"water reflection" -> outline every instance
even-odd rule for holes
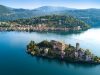
[[[26,32],[0,32],[0,60],[1,58],[0,65],[0,75],[7,75],[9,72],[9,75],[14,75],[17,71],[17,75],[23,74],[24,75],[29,75],[27,74],[34,75],[41,75],[39,74],[48,75],[54,75],[52,74],[61,75],[80,75],[84,75],[88,74],[95,75],[100,75],[100,65],[94,65],[84,64],[70,63],[57,60],[53,60],[41,58],[33,57],[29,55],[25,52],[26,48],[26,45],[32,40],[36,41],[34,42],[39,42],[45,40],[54,40],[61,41],[61,40],[65,41],[65,43],[69,44],[69,43],[75,46],[75,43],[78,42],[80,43],[80,47],[85,48],[91,49],[92,52],[97,55],[100,56],[100,37],[99,32],[100,34],[100,29],[90,29],[86,31],[78,34],[67,34],[63,33],[59,34],[55,33],[46,33],[30,32],[32,33]]]
[[[60,66],[66,66],[70,68],[72,66],[75,68],[80,68],[78,67],[87,68],[93,68],[97,66],[100,66],[99,64],[92,64],[82,63],[78,63],[66,62],[61,60],[55,59],[51,59],[40,57],[33,56],[35,59],[36,57],[36,59],[38,63],[42,62],[46,62],[50,64],[53,63],[55,63],[59,65]]]

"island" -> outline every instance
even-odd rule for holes
[[[26,19],[19,19],[11,21],[0,22],[0,31],[34,31],[43,32],[58,31],[64,31],[66,32],[71,31],[75,32],[76,31],[81,31],[86,30],[90,28],[90,25],[89,25],[82,21],[77,19],[72,16],[68,15],[45,15],[47,16],[34,17]]]
[[[96,56],[95,55],[91,53],[89,49],[83,50],[85,49],[80,48],[80,44],[78,43],[76,43],[76,47],[75,47],[70,44],[66,44],[62,41],[60,41],[62,42],[53,40],[49,41],[45,40],[38,43],[33,42],[35,41],[31,41],[27,46],[27,52],[33,56],[44,57],[50,59],[55,59],[68,62],[78,63],[82,63],[95,64],[100,64],[100,57]]]

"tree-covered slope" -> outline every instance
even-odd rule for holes
[[[75,10],[71,11],[73,10],[66,11],[62,14],[65,14],[67,13],[77,18],[78,19],[79,19],[85,22],[86,23],[91,25],[91,27],[100,27],[100,9],[86,9],[82,10]]]
[[[27,19],[20,19],[12,21],[13,22],[15,22],[21,25],[34,25],[35,26],[40,24],[44,24],[48,26],[49,27],[66,27],[71,28],[79,26],[83,29],[85,29],[89,28],[89,25],[80,20],[77,19],[71,16],[67,15],[68,16],[62,15],[46,15],[48,16],[35,17]]]

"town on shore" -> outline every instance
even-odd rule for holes
[[[90,52],[91,51],[87,49],[85,50],[81,48],[80,49],[80,44],[78,43],[76,43],[76,47],[75,47],[70,44],[65,44],[65,43],[61,41],[62,42],[54,40],[49,41],[45,40],[38,43],[33,42],[35,41],[31,41],[27,46],[27,52],[33,56],[45,57],[51,59],[57,59],[62,61],[62,60],[67,62],[80,63],[96,64],[100,64],[100,57],[96,56]]]
[[[26,19],[19,19],[11,21],[8,21],[0,22],[0,31],[79,31],[86,30],[90,28],[90,25],[86,24],[86,23],[75,18],[71,16],[67,16],[63,15],[65,16],[59,15],[45,15],[47,16],[34,17]]]
[[[36,26],[32,25],[22,25],[14,23],[9,25],[9,24],[5,22],[1,22],[0,25],[0,31],[80,31],[83,29],[79,26],[73,27],[74,28],[66,27],[50,27],[45,24],[37,24]],[[1,24],[2,24],[2,25],[1,26]],[[3,26],[3,24],[4,24],[4,25]]]

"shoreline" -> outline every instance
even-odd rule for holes
[[[69,31],[63,31],[65,30],[61,31],[30,31],[20,30],[22,31],[18,30],[0,30],[0,32],[26,32],[33,33],[31,32],[44,33],[55,33],[63,35],[66,34],[71,34],[75,33],[76,34],[84,32],[90,29],[89,27],[89,29],[76,31],[71,30]]]
[[[75,51],[74,48],[76,48],[72,46],[69,48],[73,48],[74,49],[70,51],[72,52],[68,51],[64,51],[66,50],[60,51],[59,52],[56,48],[56,51],[52,49],[51,48],[49,52],[48,53],[49,48],[47,51],[47,48],[43,48],[43,51],[41,47],[40,49],[42,50],[39,52],[37,50],[33,50],[32,48],[32,50],[29,48],[27,48],[27,53],[33,56],[44,58],[49,59],[56,59],[62,61],[74,63],[79,63],[86,64],[84,63],[89,64],[100,64],[100,58],[96,56],[91,53],[89,54],[89,52],[88,50],[83,51],[85,50],[83,50],[81,51],[79,47],[78,48],[79,44],[77,42],[76,46],[77,46]],[[88,53],[87,55],[86,53],[86,51],[88,51],[87,53]]]
[[[99,63],[95,62],[91,62],[81,61],[72,61],[60,59],[56,58],[52,58],[44,56],[40,56],[34,55],[28,52],[27,53],[34,57],[36,57],[43,58],[47,60],[47,59],[50,60],[56,60],[60,62],[61,61],[62,62],[71,63],[76,64],[74,63],[79,64],[83,64],[96,65],[100,65],[100,61]]]

